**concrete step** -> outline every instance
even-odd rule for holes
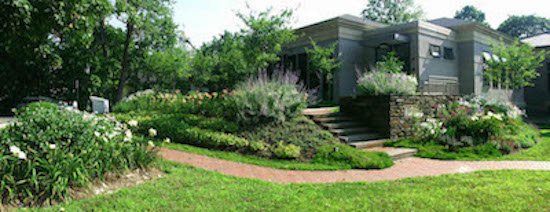
[[[376,140],[360,141],[358,141],[348,143],[349,145],[354,147],[358,149],[365,149],[375,147],[382,147],[387,140],[388,139],[380,139]]]
[[[303,110],[303,114],[305,115],[309,115],[314,116],[327,114],[334,113],[339,110],[339,109],[338,105],[337,107],[331,107],[313,108],[307,108]]]
[[[339,139],[343,142],[350,143],[348,142],[361,141],[368,141],[374,139],[380,138],[381,137],[379,134],[375,133],[364,133],[362,134],[355,134],[349,135],[339,136]]]
[[[322,123],[321,125],[326,128],[333,129],[341,129],[346,128],[359,127],[363,126],[363,124],[359,122],[348,121],[348,122],[329,123]]]
[[[393,159],[391,160],[396,160],[412,157],[413,157],[415,153],[416,155],[417,149],[407,148],[402,148],[384,147],[374,147],[372,148],[368,148],[363,150],[366,151],[376,151],[385,152]]]
[[[355,120],[351,117],[343,115],[340,115],[336,116],[321,116],[313,117],[313,120],[317,122],[328,123],[340,122],[347,121],[351,121]]]
[[[355,127],[351,128],[335,129],[329,129],[329,133],[330,132],[338,136],[344,135],[357,134],[363,133],[367,133],[371,130],[367,127]]]

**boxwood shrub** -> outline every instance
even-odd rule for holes
[[[125,170],[147,167],[156,159],[156,148],[151,148],[148,140],[133,136],[131,131],[111,117],[100,117],[74,110],[63,109],[54,104],[46,103],[35,103],[16,113],[17,122],[12,126],[0,130],[0,191],[2,204],[31,205],[35,206],[47,203],[71,199],[70,191],[75,188],[87,186],[91,180],[101,178],[107,173],[118,173]]]

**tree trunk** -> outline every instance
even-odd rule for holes
[[[119,80],[117,91],[117,95],[114,103],[116,103],[120,101],[124,96],[124,87],[125,87],[128,76],[128,63],[129,45],[130,45],[134,28],[133,24],[130,22],[127,23],[127,28],[126,39],[124,45],[124,50],[121,65],[121,74]]]

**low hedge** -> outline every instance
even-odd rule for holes
[[[393,162],[390,156],[386,153],[382,152],[378,152],[372,151],[370,152],[359,150],[350,146],[342,144],[330,144],[328,145],[324,145],[319,148],[318,149],[313,162],[327,164],[332,164],[336,163],[343,164],[349,164],[352,168],[359,169],[381,169],[389,167],[393,165]]]

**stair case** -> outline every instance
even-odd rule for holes
[[[383,147],[384,143],[389,139],[388,137],[375,132],[364,124],[356,119],[350,114],[345,114],[337,111],[337,107],[332,107],[328,108],[305,109],[303,113],[309,117],[322,127],[338,137],[341,142],[365,151],[381,151],[386,152],[395,160],[401,159],[413,156],[416,152],[416,149],[399,148]]]

